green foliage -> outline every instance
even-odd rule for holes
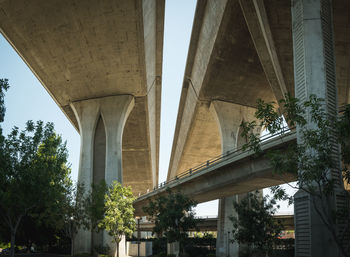
[[[86,197],[84,204],[85,204],[85,209],[88,219],[88,223],[91,229],[99,230],[98,224],[100,223],[104,216],[105,212],[105,196],[108,191],[108,187],[104,180],[100,182],[92,185],[90,191]]]
[[[149,216],[149,219],[154,221],[155,225],[152,232],[160,236],[165,236],[169,243],[178,241],[180,244],[180,249],[183,248],[183,244],[188,236],[186,232],[193,228],[196,228],[200,220],[194,218],[195,213],[193,210],[197,203],[193,200],[187,197],[179,192],[173,193],[169,188],[167,191],[167,195],[163,196],[159,196],[155,201],[150,201],[148,206],[143,208],[144,212]]]
[[[89,253],[82,253],[78,254],[75,254],[74,257],[91,257],[91,254]]]
[[[159,253],[155,256],[160,257],[167,257],[167,253],[166,252],[162,252],[160,253]]]
[[[96,253],[98,253],[99,256],[108,256],[109,250],[110,252],[110,248],[107,244],[106,246],[101,245],[97,245],[99,246],[95,246],[94,249]]]
[[[195,201],[185,196],[179,192],[174,193],[168,189],[166,196],[162,196],[158,197],[155,201],[150,201],[149,205],[143,209],[150,219],[154,221],[155,225],[153,229],[153,232],[159,235],[163,235],[167,238],[169,243],[177,241],[187,237],[187,233],[186,233],[189,229],[196,228],[198,220],[194,218],[195,213],[194,213],[193,209],[196,205]]]
[[[6,109],[4,103],[4,99],[5,93],[9,88],[9,86],[8,79],[0,79],[0,123],[4,121],[5,113]]]
[[[249,249],[262,251],[269,254],[278,240],[279,235],[283,229],[282,224],[274,219],[273,216],[279,207],[275,207],[276,202],[274,198],[270,198],[266,195],[261,199],[255,194],[249,192],[248,196],[239,202],[234,202],[234,209],[236,210],[237,216],[231,216],[230,219],[233,224],[233,240],[241,244],[246,244],[250,246]]]
[[[135,223],[133,203],[135,199],[133,195],[130,187],[124,187],[118,182],[114,181],[112,186],[109,188],[108,192],[105,196],[105,213],[104,217],[98,226],[101,228],[105,229],[114,240],[117,244],[117,253],[119,257],[119,243],[121,240],[123,235],[130,237],[134,231],[136,223]]]
[[[65,236],[71,239],[71,254],[73,254],[74,242],[75,237],[79,229],[83,227],[85,229],[98,229],[98,223],[103,219],[104,211],[104,198],[107,191],[107,184],[103,181],[98,184],[94,184],[91,186],[91,190],[87,191],[83,184],[74,184],[69,180],[66,184],[65,196],[60,205],[59,216],[56,221],[60,229],[63,229]],[[103,253],[107,254],[107,252],[102,252],[96,251],[99,253]],[[101,250],[102,248],[97,249]]]
[[[0,213],[4,221],[12,232],[13,238],[23,217],[27,216],[31,216],[47,224],[51,221],[52,214],[57,209],[60,202],[64,196],[65,184],[70,173],[70,168],[66,165],[68,154],[66,148],[66,144],[62,142],[61,137],[55,134],[53,124],[48,122],[45,126],[40,120],[36,123],[28,120],[25,130],[20,131],[16,126],[12,131],[2,142],[0,146]]]
[[[306,101],[301,102],[297,99],[290,96],[286,95],[285,99],[279,102],[287,123],[291,127],[296,126],[298,129],[298,144],[293,146],[289,146],[287,151],[270,151],[265,153],[270,159],[274,172],[279,174],[290,173],[297,177],[297,189],[302,190],[310,194],[314,199],[313,204],[316,211],[327,229],[329,229],[344,256],[344,251],[343,238],[347,236],[346,231],[349,231],[350,217],[350,212],[348,206],[335,212],[332,207],[328,203],[328,199],[334,195],[335,191],[335,185],[340,182],[334,175],[340,172],[340,164],[338,156],[332,154],[339,144],[342,150],[341,155],[343,163],[342,173],[345,181],[350,183],[350,173],[348,168],[350,161],[350,106],[346,106],[344,113],[338,117],[334,114],[329,114],[325,112],[325,100],[312,95]],[[275,134],[283,128],[283,120],[274,103],[266,103],[259,99],[258,104],[258,109],[255,116],[260,120],[260,123],[241,124],[243,132],[242,134],[248,141],[245,148],[261,154],[259,134],[255,132],[257,126],[264,126],[271,134]],[[280,187],[274,187],[273,192],[276,199],[283,199],[292,202],[292,196],[288,196]],[[341,234],[335,231],[336,218],[346,224],[348,224]],[[343,193],[349,203],[350,198],[348,193]]]
[[[65,196],[65,187],[69,179],[70,169],[67,163],[68,154],[65,143],[63,143],[61,137],[56,134],[52,123],[45,124],[41,121],[36,122],[28,121],[24,130],[20,131],[18,127],[14,127],[8,136],[4,138],[0,127],[0,216],[2,223],[7,227],[11,241],[11,256],[14,256],[14,249],[16,233],[20,225],[23,220],[34,222],[40,226],[44,226],[52,223],[55,219],[53,218]],[[4,100],[4,93],[9,87],[8,80],[4,79],[0,79],[0,123],[4,120],[5,111]],[[26,228],[26,225],[20,228]]]
[[[153,238],[152,243],[152,250],[153,254],[157,256],[163,253],[166,255],[167,249],[167,242],[166,238],[162,237],[158,238]]]
[[[99,254],[96,256],[101,257],[113,257],[113,256],[106,254]]]
[[[337,124],[338,137],[338,141],[339,141],[341,145],[342,153],[343,168],[342,173],[343,171],[343,177],[347,185],[347,187],[350,183],[350,173],[349,169],[350,159],[350,105],[347,105]]]
[[[90,224],[86,209],[86,202],[87,194],[86,196],[84,185],[79,183],[73,184],[71,180],[67,180],[64,197],[60,202],[59,208],[56,214],[56,220],[57,228],[63,232],[65,236],[69,238],[71,243],[71,255],[73,255],[74,241],[76,235],[78,231],[81,227],[88,229],[90,228]]]

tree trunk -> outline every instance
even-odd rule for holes
[[[11,229],[11,240],[10,255],[12,257],[14,257],[15,251],[14,246],[15,248],[15,237],[16,231],[13,229]]]
[[[72,235],[71,240],[71,256],[73,257],[74,253],[74,239]]]
[[[116,251],[117,249],[116,257],[119,257],[119,242],[117,242],[117,246],[116,249],[117,247]]]

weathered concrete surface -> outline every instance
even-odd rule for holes
[[[311,1],[293,0],[292,5],[293,39],[295,94],[301,101],[307,101],[311,95],[324,99],[322,106],[326,118],[331,123],[338,114],[338,103],[336,79],[336,58],[334,48],[334,40],[333,17],[333,11],[332,0],[315,0]],[[349,204],[345,198],[346,193],[342,179],[341,158],[340,148],[335,130],[328,133],[330,149],[327,154],[332,158],[332,167],[327,170],[321,170],[332,182],[332,193],[310,193],[310,189],[306,186],[307,190],[299,189],[294,196],[295,224],[296,228],[295,252],[296,256],[322,256],[326,257],[341,256],[348,256],[350,252],[348,248],[348,238],[344,238],[342,234],[348,234],[348,227],[344,225],[343,218],[333,214],[349,208]],[[310,109],[306,109],[303,115],[308,121],[305,127],[297,126],[297,143],[303,145],[305,140],[302,131],[306,128],[312,130],[320,129],[319,124],[310,118],[312,114]],[[317,188],[316,184],[321,181],[314,179],[315,191],[325,191],[326,186],[322,182]],[[319,154],[313,147],[307,145],[309,152],[313,151],[315,156]],[[304,174],[304,170],[300,169],[298,174]],[[338,244],[343,244],[341,248]]]
[[[270,101],[274,99],[260,63],[238,2],[234,1],[198,1],[197,6],[185,72],[182,92],[171,158],[168,175],[168,179],[173,178],[176,174],[201,162],[211,155],[211,157],[220,154],[221,143],[217,126],[209,111],[210,101],[217,100],[225,101],[246,106],[254,107],[257,97]],[[192,135],[199,135],[197,139]],[[204,137],[207,133],[210,137]],[[206,117],[203,121],[202,117]],[[184,165],[188,163],[190,166]]]
[[[255,115],[256,109],[254,108],[244,106],[223,101],[216,100],[211,102],[210,109],[215,119],[220,130],[222,153],[223,154],[233,149],[236,150],[246,143],[246,139],[241,136],[241,128],[240,126],[242,122],[250,122],[255,120]],[[219,199],[218,214],[218,222],[216,246],[216,257],[239,256],[244,255],[244,246],[237,243],[238,242],[229,243],[232,238],[233,224],[229,217],[238,216],[234,209],[234,202],[239,202],[248,196],[248,192],[240,195],[235,195]],[[256,133],[260,134],[262,128],[258,128]],[[258,193],[262,195],[262,190]]]
[[[212,1],[198,1],[192,33],[179,108],[170,164],[168,174],[168,179],[174,178],[178,174],[212,157],[220,154],[221,144],[219,130],[209,110],[210,102],[219,100],[250,107],[254,107],[258,98],[268,101],[274,101],[281,98],[286,91],[294,95],[294,83],[291,6],[291,1],[269,0],[254,0]],[[339,94],[338,100],[339,106],[349,102],[350,76],[349,68],[350,47],[350,1],[344,0],[333,0],[334,18],[337,86]]]
[[[129,95],[120,95],[86,100],[70,103],[76,116],[81,134],[81,138],[80,161],[79,166],[78,181],[83,184],[87,192],[93,183],[99,183],[102,179],[110,186],[114,180],[123,183],[122,168],[122,136],[127,118],[134,106],[134,98]],[[92,246],[105,245],[109,245],[113,251],[114,245],[110,237],[105,231],[102,233],[93,233],[89,230],[80,229],[77,235],[74,244],[74,253],[84,253],[91,252]],[[104,156],[104,170],[101,170],[102,160],[99,164],[93,161],[101,158],[101,153],[96,152],[96,148],[101,146],[94,144],[98,141],[103,141],[98,137],[93,137],[100,131],[95,128],[101,127],[105,128],[105,136],[104,147],[105,151]],[[121,252],[125,252],[121,248]],[[101,123],[105,124],[102,127]]]
[[[255,157],[252,153],[244,152],[224,159],[209,167],[182,178],[174,179],[164,186],[140,197],[134,203],[135,215],[140,216],[144,215],[142,207],[148,205],[150,199],[154,200],[158,196],[166,193],[166,189],[169,188],[176,191],[180,191],[184,194],[189,196],[200,203],[222,198],[229,196],[250,192],[259,189],[281,184],[288,182],[295,181],[295,177],[287,174],[282,176],[276,174],[272,174],[272,169],[269,158],[263,156]],[[296,144],[296,135],[294,133],[281,138],[277,137],[266,143],[262,146],[262,149],[280,149],[281,152],[290,144]]]
[[[163,36],[164,12],[164,0],[150,0],[140,1],[134,0],[110,1],[76,0],[78,1],[60,0],[49,1],[39,0],[34,3],[22,0],[5,0],[0,2],[0,30],[37,77],[77,130],[78,124],[70,105],[72,102],[117,95],[131,95],[135,97],[135,106],[126,124],[123,136],[123,175],[124,184],[133,186],[133,191],[137,194],[150,188],[157,184],[158,175],[159,130]]]

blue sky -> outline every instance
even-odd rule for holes
[[[0,33],[0,78],[8,78],[11,86],[5,97],[5,102],[7,110],[3,127],[5,134],[9,133],[14,126],[22,128],[27,120],[42,120],[46,122],[54,122],[56,131],[67,141],[67,145],[69,152],[69,160],[72,170],[72,178],[76,179],[78,174],[79,152],[80,137],[63,113],[23,61],[8,43]],[[160,141],[160,159],[159,182],[165,181],[167,173],[176,120],[179,101],[188,49],[196,1],[194,0],[166,0],[164,42],[162,88],[161,124]],[[202,204],[197,207],[197,215],[217,215],[217,200],[213,202]]]

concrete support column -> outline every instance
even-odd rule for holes
[[[93,182],[93,144],[95,131],[95,127],[97,122],[99,111],[98,105],[96,102],[92,102],[82,101],[71,105],[73,108],[76,117],[78,121],[80,134],[80,155],[79,168],[78,179],[79,183],[83,183],[87,191],[88,190]],[[83,253],[90,253],[91,249],[92,233],[88,230],[80,229],[75,237],[74,244],[74,254]]]
[[[324,109],[329,117],[335,117],[337,114],[337,95],[335,66],[332,9],[332,0],[292,0],[292,7],[293,38],[294,58],[295,94],[302,101],[308,100],[310,95],[316,95],[317,97],[325,99]],[[322,211],[321,203],[313,196],[300,190],[295,195],[295,202],[294,206],[295,212],[296,244],[295,256],[315,256],[332,257],[339,256],[339,251],[330,232],[320,218],[318,211],[320,211],[326,216],[332,215],[331,211],[327,212]],[[334,145],[332,155],[338,167],[332,170],[330,175],[334,180],[335,194],[326,200],[331,209],[336,210],[341,203],[341,197],[343,190],[343,184],[341,178],[339,153],[339,147],[336,143],[335,137],[332,141]],[[306,110],[305,116],[309,122],[307,126],[312,129],[317,129],[316,124],[310,120],[310,111]],[[300,128],[297,126],[297,136],[298,144],[301,144],[303,140],[300,133]]]
[[[78,121],[81,140],[80,159],[78,181],[85,185],[86,190],[90,189],[93,182],[94,164],[93,166],[94,154],[94,141],[95,132],[98,120],[102,118],[104,124],[106,139],[105,170],[105,181],[110,186],[115,179],[122,184],[122,136],[125,123],[134,105],[134,98],[129,95],[121,95],[115,96],[78,101],[71,104],[73,110]],[[92,253],[93,238],[91,231],[81,229],[76,236],[74,253]],[[113,251],[115,247],[111,242],[111,238],[104,232],[102,241],[104,245],[110,245]],[[121,252],[125,247],[121,247]]]
[[[236,149],[243,145],[245,141],[240,135],[240,126],[243,121],[251,121],[255,119],[254,116],[256,109],[222,101],[213,101],[210,107],[211,111],[216,118],[220,130],[222,146],[222,154]],[[216,251],[216,256],[220,257],[235,256],[242,256],[243,250],[244,248],[236,243],[231,243],[233,227],[230,217],[235,215],[233,205],[233,201],[239,201],[248,195],[246,194],[241,194],[219,199],[218,220]]]

